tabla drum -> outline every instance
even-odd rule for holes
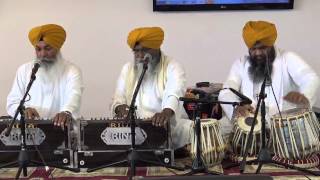
[[[320,126],[314,114],[311,110],[304,108],[296,108],[288,110],[282,112],[282,119],[279,113],[271,117],[271,130],[273,150],[275,154],[272,160],[278,161],[283,163],[292,164],[304,168],[310,168],[319,165],[319,159],[316,154],[319,150],[319,130]]]
[[[239,116],[234,118],[234,122],[233,135],[231,141],[231,148],[230,159],[235,162],[239,162],[242,160],[245,153],[245,147],[247,146],[248,142],[249,134],[254,118],[254,114],[250,113],[249,115],[245,117],[243,116]],[[262,139],[261,128],[261,118],[262,117],[258,116],[253,132],[253,137],[251,145],[249,146],[247,160],[249,160],[256,159],[258,154],[260,150],[260,143]]]
[[[201,119],[201,137],[200,135],[201,143],[201,157],[204,161],[206,167],[211,167],[215,165],[220,164],[224,156],[225,151],[226,147],[221,133],[221,128],[219,122],[215,119]],[[193,159],[196,157],[197,143],[197,137],[194,132],[195,123],[192,123],[190,132],[191,144],[191,155]]]

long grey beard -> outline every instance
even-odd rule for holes
[[[157,60],[153,58],[149,61],[148,66],[148,68],[145,74],[145,76],[149,76],[155,73],[155,69],[156,69],[159,63],[159,60]],[[135,67],[134,65],[135,69],[136,77],[140,77],[141,74],[143,70],[143,63],[142,59],[135,59]]]
[[[38,69],[37,77],[44,82],[48,83],[52,83],[56,81],[60,76],[64,68],[63,67],[63,60],[61,54],[58,54],[54,61],[46,59],[39,59],[38,61],[42,62],[41,63],[39,70]]]

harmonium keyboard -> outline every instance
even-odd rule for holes
[[[105,164],[109,162],[111,163],[122,159],[122,160],[127,158],[127,153],[131,146],[131,130],[130,121],[123,119],[117,119],[99,118],[101,119],[78,120],[79,125],[78,148],[77,152],[75,156],[75,161],[80,168],[86,167],[89,168]],[[151,160],[161,160],[163,163],[170,164],[173,158],[173,151],[171,147],[170,130],[170,126],[168,123],[166,127],[159,127],[153,126],[151,120],[141,119],[135,120],[136,125],[135,129],[136,137],[135,135],[136,149],[140,155],[146,156],[144,158]]]
[[[46,163],[57,165],[63,165],[68,166],[73,164],[73,152],[70,148],[69,124],[63,129],[60,127],[54,126],[52,120],[46,119],[47,120],[41,119],[43,120],[26,120],[25,130],[26,134],[26,142],[28,153],[30,159],[36,161],[41,162],[40,155],[36,152],[36,148],[39,150],[44,159]],[[4,163],[5,164],[12,161],[16,161],[18,157],[19,152],[21,149],[21,131],[19,121],[14,124],[9,136],[5,136],[6,129],[8,128],[12,120],[13,119],[2,119],[0,122],[0,164]]]

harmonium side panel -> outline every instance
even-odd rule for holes
[[[123,120],[105,120],[80,120],[80,143],[79,151],[101,151],[124,150],[128,150],[131,145],[131,133],[130,122]],[[156,127],[152,125],[151,121],[147,121],[137,120],[137,125],[135,130],[136,134],[136,149],[165,149],[169,148],[168,135],[168,128],[160,127]]]
[[[70,165],[71,161],[73,162],[71,149],[69,149],[68,128],[65,126],[64,130],[60,127],[54,127],[51,120],[37,120],[33,121],[26,121],[26,141],[29,158],[32,160],[41,162],[41,159],[39,155],[36,151],[35,146],[36,145],[43,157],[46,162],[57,165]],[[8,120],[1,120],[0,123],[0,164],[3,164],[17,160],[19,152],[21,149],[21,135],[20,124],[16,123],[13,127],[11,131],[9,136],[5,136],[4,134],[12,119]]]
[[[75,160],[80,168],[91,168],[127,159],[128,150],[131,146],[131,133],[130,122],[123,120],[113,120],[106,119],[102,120],[84,120],[80,121],[80,146]],[[159,162],[167,164],[171,164],[173,159],[173,150],[170,149],[169,142],[168,127],[156,127],[152,125],[151,121],[145,121],[138,119],[140,120],[136,120],[137,124],[136,129],[136,148],[139,153],[141,159]],[[121,165],[127,166],[127,164],[125,163]],[[149,165],[140,163],[139,165]]]

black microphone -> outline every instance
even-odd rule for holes
[[[36,74],[41,65],[41,61],[36,61],[34,64],[31,74],[31,78],[34,79],[36,78],[35,74]]]
[[[152,59],[152,55],[150,53],[146,53],[144,56],[143,61],[143,68],[146,69],[148,68],[148,64],[151,59]]]
[[[232,88],[227,88],[230,90],[239,97],[242,101],[240,104],[241,105],[247,105],[252,104],[252,100],[246,96]]]

